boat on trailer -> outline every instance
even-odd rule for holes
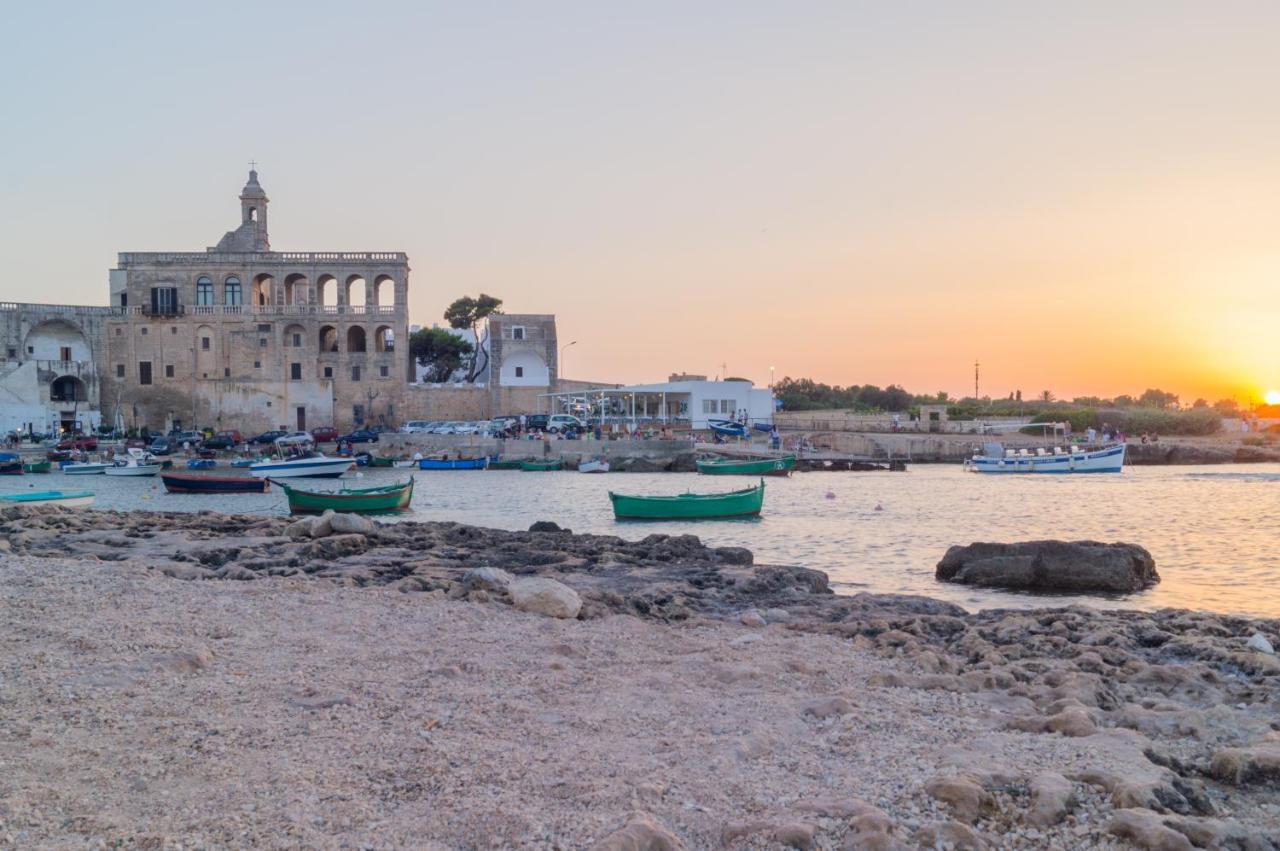
[[[271,484],[266,480],[249,476],[224,476],[162,472],[160,476],[168,493],[267,493]]]
[[[0,495],[0,505],[28,505],[35,506],[56,505],[66,507],[86,507],[92,504],[95,495],[88,491],[33,491],[15,494]]]
[[[1095,449],[1085,449],[1075,445],[1067,447],[1007,449],[1001,443],[991,443],[984,446],[983,452],[964,462],[964,469],[980,473],[1031,473],[1054,474],[1093,473],[1118,473],[1122,470],[1126,449],[1126,444],[1118,444]]]
[[[326,492],[304,490],[279,481],[272,482],[283,489],[289,502],[290,512],[294,514],[311,513],[320,513],[326,510],[351,513],[385,513],[406,510],[412,501],[414,481],[411,477],[406,482],[367,488],[347,489]]]
[[[616,520],[688,520],[744,518],[758,516],[762,509],[765,485],[762,478],[758,486],[726,493],[704,494],[686,493],[673,496],[640,496],[609,493]]]

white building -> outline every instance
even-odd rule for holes
[[[746,381],[675,380],[663,383],[635,385],[551,394],[547,394],[554,412],[587,401],[595,412],[603,411],[605,422],[644,423],[668,423],[688,426],[696,430],[709,429],[709,421],[740,418],[744,412],[749,424],[772,424],[774,407],[773,393],[768,389],[758,389]]]

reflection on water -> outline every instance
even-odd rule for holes
[[[467,471],[417,471],[412,517],[522,530],[538,519],[552,520],[575,531],[639,538],[651,533],[694,533],[710,544],[747,546],[759,562],[799,564],[827,571],[838,592],[874,591],[924,594],[953,601],[967,608],[1021,607],[1086,601],[1077,597],[1035,597],[969,589],[935,582],[933,568],[949,546],[973,542],[1053,538],[1135,542],[1151,550],[1164,581],[1151,591],[1114,600],[1088,599],[1091,605],[1149,608],[1172,606],[1280,616],[1280,555],[1273,548],[1280,509],[1280,473],[1275,465],[1216,467],[1137,467],[1115,476],[984,476],[963,473],[958,467],[918,465],[906,473],[811,473],[767,481],[764,517],[757,521],[618,523],[612,517],[607,490],[652,494],[732,490],[744,480],[683,474],[584,475],[571,472]],[[68,478],[57,473],[3,481],[0,491],[59,488],[95,490],[95,508],[286,514],[283,494],[169,495],[157,480],[95,477]],[[384,483],[405,477],[403,470],[372,470],[351,485]],[[310,481],[306,487],[337,489],[337,481]]]

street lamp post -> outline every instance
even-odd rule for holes
[[[775,367],[776,366],[772,365],[769,367],[770,371],[770,386],[771,391],[774,387],[775,381]]]
[[[566,344],[560,348],[560,357],[558,363],[558,376],[563,377],[564,373],[564,367],[563,369],[565,351],[573,345],[577,344],[578,341],[573,341]]]

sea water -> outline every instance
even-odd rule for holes
[[[827,572],[837,593],[878,592],[921,594],[951,601],[970,609],[1087,603],[1094,606],[1144,608],[1181,607],[1280,617],[1280,552],[1276,546],[1280,504],[1280,465],[1127,468],[1122,474],[1068,475],[979,475],[948,465],[917,465],[898,473],[799,473],[789,478],[768,479],[763,514],[757,521],[615,522],[606,492],[649,494],[725,491],[755,483],[748,477],[710,477],[693,474],[581,474],[573,472],[469,471],[418,471],[410,520],[445,520],[516,530],[546,519],[577,532],[609,534],[636,540],[650,534],[697,534],[706,544],[748,547],[759,563],[804,565]],[[1038,539],[1122,541],[1140,544],[1153,554],[1163,582],[1149,591],[1116,598],[1026,595],[975,589],[935,581],[934,568],[950,546],[980,541],[1013,541]],[[167,494],[158,479],[79,477],[72,480],[55,473],[0,481],[0,492],[61,487],[96,491],[95,509],[193,511],[286,515],[288,505],[277,487],[267,494],[193,495]],[[351,486],[382,484],[406,477],[410,470],[366,470]],[[298,483],[313,489],[336,489],[342,482],[307,479]]]

